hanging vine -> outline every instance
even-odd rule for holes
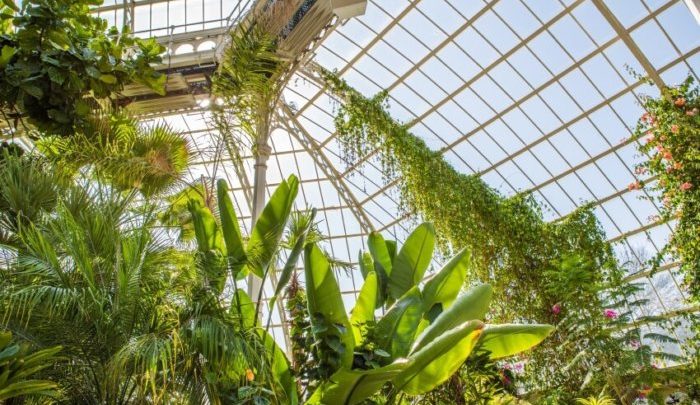
[[[558,298],[543,292],[541,287],[546,280],[542,271],[568,256],[577,255],[589,259],[600,272],[602,278],[611,280],[620,277],[611,249],[600,226],[590,208],[580,208],[558,223],[543,222],[541,210],[531,196],[521,195],[505,198],[478,177],[457,172],[443,157],[441,152],[429,149],[423,140],[412,134],[407,127],[394,120],[387,111],[386,92],[367,99],[334,74],[325,70],[320,73],[330,91],[342,101],[338,109],[335,124],[344,159],[351,164],[369,155],[374,149],[379,149],[378,157],[386,182],[397,177],[401,208],[409,213],[417,213],[434,224],[443,248],[460,249],[467,246],[471,249],[476,272],[471,278],[491,282],[504,297],[502,310],[495,315],[503,321],[511,320],[512,314],[509,310],[514,304],[521,308],[526,305],[530,310],[524,312],[534,319],[541,319]]]
[[[693,79],[690,77],[678,87],[665,89],[659,98],[646,98],[643,106],[646,111],[639,121],[634,136],[641,141],[639,151],[651,157],[636,167],[637,175],[647,175],[658,180],[646,185],[639,180],[628,185],[630,190],[645,188],[655,191],[662,208],[660,219],[664,221],[676,221],[674,232],[669,242],[652,263],[657,268],[664,259],[678,260],[690,294],[695,301],[700,301],[700,219],[700,141],[700,88],[693,83]]]

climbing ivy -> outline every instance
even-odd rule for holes
[[[693,300],[700,301],[700,210],[700,150],[700,88],[693,83],[693,78],[689,76],[679,87],[666,88],[658,98],[646,97],[643,106],[646,111],[639,121],[634,136],[639,141],[639,150],[650,158],[638,165],[636,171],[638,175],[647,175],[657,181],[646,184],[642,181],[635,181],[628,186],[630,190],[645,188],[655,191],[654,196],[661,204],[661,221],[676,221],[674,232],[669,242],[662,251],[653,261],[653,265],[658,267],[664,258],[681,261],[680,267]]]

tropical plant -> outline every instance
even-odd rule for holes
[[[0,275],[0,319],[3,327],[17,332],[41,348],[61,344],[66,361],[52,368],[41,370],[41,376],[60,384],[64,399],[71,403],[231,403],[240,400],[253,401],[270,395],[285,403],[287,396],[276,382],[284,372],[285,358],[270,337],[253,328],[256,320],[253,304],[239,293],[233,299],[225,292],[219,269],[203,245],[197,254],[175,249],[163,233],[153,227],[159,214],[156,199],[144,199],[133,190],[124,193],[89,177],[78,179],[54,195],[52,202],[38,214],[22,220],[16,228],[14,245],[4,246],[5,260]],[[265,236],[278,226],[270,224],[259,232]],[[25,169],[40,170],[42,165],[24,165]],[[16,156],[7,154],[12,159],[30,159],[28,155]],[[47,170],[39,173],[48,176],[58,172]],[[218,204],[231,209],[230,200]],[[224,230],[231,221],[222,221]]]
[[[583,405],[615,405],[615,401],[611,398],[601,395],[597,397],[592,396],[587,398],[579,398],[576,400],[576,404]]]
[[[25,117],[42,132],[31,134],[41,136],[46,134],[68,136],[73,134],[74,127],[81,124],[101,102],[116,94],[128,83],[139,82],[163,94],[166,76],[155,71],[150,65],[159,61],[164,48],[153,39],[140,39],[132,37],[126,28],[121,32],[115,28],[107,29],[107,22],[90,12],[90,7],[101,2],[92,0],[24,0],[18,8],[13,0],[6,0],[0,18],[4,22],[11,21],[0,34],[0,108],[7,123],[16,127]]]
[[[61,346],[30,352],[29,344],[21,344],[12,340],[12,334],[8,332],[0,332],[0,402],[4,403],[12,398],[31,396],[46,396],[53,397],[59,394],[58,386],[54,382],[32,378],[44,368],[51,367],[57,359],[55,355],[61,350]]]
[[[394,241],[385,241],[379,233],[373,232],[368,239],[369,252],[360,256],[361,270],[365,280],[350,316],[346,314],[340,292],[326,255],[313,243],[305,248],[305,267],[308,307],[315,344],[323,381],[309,399],[308,404],[333,403],[352,404],[361,402],[390,382],[388,397],[425,394],[449,379],[473,352],[488,352],[491,359],[503,358],[526,350],[540,343],[553,329],[547,325],[486,325],[481,321],[487,313],[492,294],[491,286],[484,284],[460,294],[469,266],[470,256],[467,250],[461,251],[421,286],[424,274],[432,260],[435,238],[433,227],[426,223],[418,227],[399,250]],[[376,320],[374,311],[379,308],[386,308],[384,315]]]
[[[139,189],[145,196],[151,196],[168,191],[180,183],[192,156],[190,142],[179,132],[174,131],[164,124],[149,126],[142,125],[134,118],[121,111],[98,111],[84,118],[83,125],[70,137],[45,137],[37,143],[38,147],[55,165],[55,169],[68,175],[74,175],[83,168],[90,167],[94,175],[102,182],[121,190]]]
[[[231,304],[231,311],[240,315],[242,327],[253,331],[263,342],[271,373],[269,380],[277,401],[293,404],[298,402],[297,387],[284,351],[278,346],[269,332],[269,318],[264,328],[258,321],[262,296],[255,297],[255,302],[238,286],[238,280],[250,273],[264,281],[275,271],[284,246],[288,248],[287,259],[283,266],[273,295],[270,299],[268,309],[273,312],[275,303],[292,277],[293,271],[306,243],[306,239],[313,227],[314,210],[305,215],[300,214],[292,215],[292,207],[298,191],[298,181],[295,176],[291,176],[277,187],[253,227],[249,239],[244,242],[226,184],[222,179],[217,184],[218,208],[218,219],[197,199],[190,200],[189,208],[197,241],[199,260],[207,271],[212,289],[222,292],[227,279],[231,281],[234,290]],[[281,241],[291,216],[293,219],[285,243]]]

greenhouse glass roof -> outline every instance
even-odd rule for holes
[[[506,196],[528,191],[544,206],[546,220],[557,221],[584,203],[590,203],[620,258],[633,261],[631,278],[643,282],[650,305],[637,311],[640,315],[661,314],[685,309],[674,263],[668,263],[662,271],[650,276],[643,262],[656,254],[669,237],[671,225],[658,223],[659,206],[643,198],[645,191],[628,191],[627,185],[638,178],[633,167],[643,160],[629,136],[642,112],[640,97],[659,94],[659,86],[678,84],[690,74],[697,79],[700,66],[700,27],[684,0],[502,0],[498,1],[426,0],[369,1],[365,15],[335,24],[313,51],[312,63],[335,71],[368,97],[387,89],[391,113],[462,173],[475,174]],[[401,242],[419,218],[401,214],[395,181],[384,182],[379,164],[372,157],[356,166],[343,162],[332,118],[338,102],[330,97],[306,65],[299,68],[286,87],[270,142],[272,153],[267,174],[268,193],[289,174],[296,174],[302,182],[297,207],[318,207],[322,230],[328,237],[325,248],[339,259],[354,262],[370,230],[378,230]],[[195,54],[218,46],[215,40],[202,42],[198,35],[204,30],[226,30],[235,14],[246,8],[246,1],[202,0],[133,0],[126,9],[116,0],[99,7],[100,15],[117,25],[130,18],[138,36],[191,36],[193,45],[180,45],[172,54]],[[199,108],[156,117],[189,134],[199,153],[190,178],[226,178],[232,186],[236,205],[245,228],[249,230],[254,159],[247,151],[238,165],[226,154],[207,108],[214,100],[201,100]],[[356,274],[341,274],[340,283],[349,304],[360,285]],[[655,85],[640,81],[634,72],[650,77]]]

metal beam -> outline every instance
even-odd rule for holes
[[[307,152],[321,169],[338,191],[341,197],[353,213],[364,232],[370,233],[374,229],[372,223],[362,209],[357,199],[344,181],[335,167],[325,154],[318,144],[297,119],[286,104],[280,103],[280,109],[283,115],[280,120],[290,134],[298,140]],[[290,121],[293,125],[289,124]]]
[[[644,69],[646,73],[659,89],[662,90],[666,87],[658,71],[653,66],[649,60],[634,41],[629,33],[622,24],[608,7],[603,0],[592,0],[592,2],[616,32],[618,36],[625,44]]]

